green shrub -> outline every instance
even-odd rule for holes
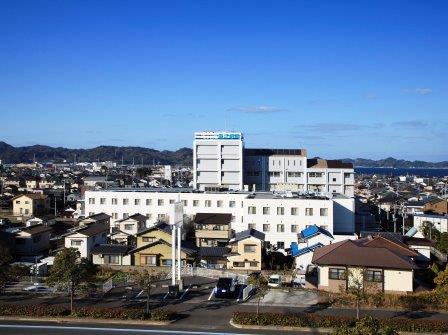
[[[57,317],[70,316],[80,318],[105,319],[136,320],[142,320],[165,321],[173,320],[176,316],[175,312],[163,309],[156,309],[149,315],[142,309],[105,308],[100,308],[86,307],[78,308],[72,313],[66,308],[59,306],[37,305],[0,305],[0,316],[14,316],[37,317]]]
[[[351,328],[356,327],[357,322],[354,318],[338,316],[333,316],[316,314],[300,313],[289,314],[275,313],[261,313],[257,316],[256,312],[240,312],[238,311],[233,314],[233,320],[236,324],[247,325],[278,326],[288,327],[333,328],[338,328],[339,334],[358,334],[348,332]],[[358,327],[359,330],[365,327],[377,325],[382,332],[378,334],[395,334],[394,331],[421,332],[448,333],[448,322],[436,320],[415,319],[393,318],[376,320],[369,318],[369,321],[364,320]],[[361,333],[360,334],[370,334],[367,332]]]

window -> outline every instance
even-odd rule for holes
[[[142,236],[142,242],[146,242],[151,243],[156,241],[156,238],[154,237],[148,237],[144,236],[143,238]]]
[[[258,262],[249,262],[249,266],[252,267],[257,267],[258,266]]]
[[[345,269],[337,268],[330,268],[329,271],[329,279],[341,280],[345,280]]]
[[[152,200],[150,199],[146,199],[146,205],[149,206],[152,204]]]
[[[298,215],[299,213],[298,208],[296,207],[292,207],[291,210],[291,215]]]
[[[320,228],[328,231],[328,226],[326,225],[320,225]]]
[[[288,172],[287,175],[289,177],[301,177],[302,173],[300,172]]]
[[[118,203],[118,199],[116,198],[112,198],[112,205],[117,205]]]
[[[100,204],[103,205],[106,203],[106,199],[104,198],[100,198]]]
[[[381,270],[366,270],[364,280],[368,282],[380,282],[380,284],[383,280],[382,270],[381,272]]]
[[[249,230],[254,229],[256,228],[256,224],[254,223],[250,223],[249,222],[248,227]]]
[[[104,258],[104,263],[107,264],[119,264],[119,256],[117,255],[105,255]]]
[[[278,241],[277,244],[277,249],[284,249],[284,242],[282,241]]]
[[[284,232],[284,224],[277,224],[277,232],[281,232],[280,233]]]
[[[89,212],[89,216],[92,216],[96,213],[93,212]],[[26,211],[27,211],[27,210],[26,209]]]
[[[199,200],[193,200],[193,207],[198,207],[199,205]]]
[[[328,208],[320,208],[320,216],[328,216]]]
[[[18,200],[17,199],[16,204],[20,204],[20,201]],[[89,198],[89,203],[90,205],[90,201],[92,198]],[[95,199],[93,199],[93,200],[94,200]]]
[[[172,264],[172,260],[170,259],[165,259],[163,260],[162,261],[162,266],[171,266]]]
[[[237,268],[240,267],[244,268],[245,266],[245,262],[233,262],[233,267]]]
[[[256,251],[256,245],[246,245],[245,243],[244,248],[244,252],[247,253],[255,253]]]
[[[248,214],[256,214],[256,207],[254,206],[249,206],[248,209]]]
[[[182,200],[182,203],[184,207],[188,206],[188,201],[186,200]]]
[[[134,199],[134,205],[140,205],[140,199]]]
[[[235,222],[236,217],[233,215],[231,217],[231,222]]]
[[[89,198],[89,204],[95,204],[95,198]]]
[[[217,202],[217,207],[222,207],[223,205],[223,201],[219,200]]]
[[[158,221],[165,221],[166,217],[166,215],[164,214],[158,214]]]
[[[270,230],[270,225],[268,224],[263,224],[263,232],[269,232]]]
[[[118,219],[118,214],[116,213],[112,213],[112,219]]]
[[[170,199],[169,202],[170,204],[174,204],[175,202],[175,200],[174,199]]]
[[[129,216],[129,214],[127,213],[123,213],[123,219],[127,219]]]
[[[130,199],[124,198],[122,202],[124,206],[125,205],[128,205],[129,201],[129,200]]]
[[[230,208],[234,208],[236,204],[235,201],[229,201],[229,206]]]
[[[158,206],[163,206],[164,204],[164,200],[162,199],[158,199]]]
[[[140,263],[141,265],[145,265],[156,266],[157,264],[157,257],[154,255],[141,255],[140,258]]]
[[[305,211],[305,215],[308,216],[313,216],[313,208],[306,208]]]
[[[297,233],[298,231],[298,225],[291,225],[291,232],[293,233]]]
[[[351,176],[351,174],[349,173],[344,173],[344,178],[350,178]]]
[[[152,214],[148,213],[147,212],[146,217],[147,219],[151,219],[152,218]]]
[[[211,200],[205,200],[205,207],[211,207]]]
[[[134,224],[125,224],[124,227],[125,230],[132,230],[134,228]]]
[[[269,177],[280,177],[280,172],[276,171],[269,171],[268,174]]]
[[[263,215],[269,215],[270,213],[270,207],[263,207]]]
[[[284,215],[284,207],[277,207],[277,215]]]
[[[321,172],[310,172],[309,175],[309,177],[316,178],[322,177],[323,175],[323,173]]]
[[[82,240],[71,240],[71,246],[81,246],[82,242]]]

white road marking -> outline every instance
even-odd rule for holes
[[[177,334],[204,335],[249,335],[251,334],[236,333],[214,332],[191,331],[177,330],[140,329],[126,328],[107,328],[93,327],[71,326],[62,326],[28,325],[0,325],[0,329],[5,328],[22,329],[59,330],[99,331],[104,332],[116,332],[139,333],[148,333]]]

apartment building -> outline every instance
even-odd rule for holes
[[[243,189],[243,135],[239,132],[196,132],[194,135],[193,152],[193,184],[195,189],[204,190],[218,189],[221,188],[231,190],[239,190]]]
[[[283,191],[327,193],[339,193],[354,198],[354,170],[352,164],[335,160],[313,159],[307,159],[307,149],[244,149],[243,133],[215,132],[195,133],[193,148],[193,156],[194,188],[201,190],[223,189],[230,190],[273,191]]]
[[[298,193],[286,192],[280,194],[272,192],[246,192],[242,191],[226,192],[203,192],[186,188],[156,189],[111,189],[99,191],[85,191],[85,198],[86,212],[92,214],[104,212],[112,217],[112,223],[116,220],[120,220],[136,213],[144,214],[147,218],[148,226],[158,221],[169,220],[170,205],[177,201],[182,201],[184,208],[184,214],[188,216],[193,220],[198,213],[217,213],[230,214],[230,225],[232,230],[239,232],[249,229],[255,229],[264,233],[266,242],[280,249],[289,248],[291,242],[297,242],[297,233],[309,226],[316,225],[327,230],[332,234],[352,234],[354,230],[354,199],[340,194],[330,194],[326,196],[302,195]]]

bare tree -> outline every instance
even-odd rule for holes
[[[155,283],[161,279],[163,275],[163,273],[150,269],[151,270],[145,269],[142,271],[137,271],[133,272],[133,276],[139,288],[145,292],[147,297],[146,302],[146,313],[149,314],[150,312],[150,297],[151,289]]]
[[[261,300],[267,293],[269,288],[268,284],[268,280],[261,273],[259,274],[251,274],[248,279],[248,284],[253,286],[255,290],[255,292],[254,296],[257,300],[257,317],[259,314],[259,307]]]

